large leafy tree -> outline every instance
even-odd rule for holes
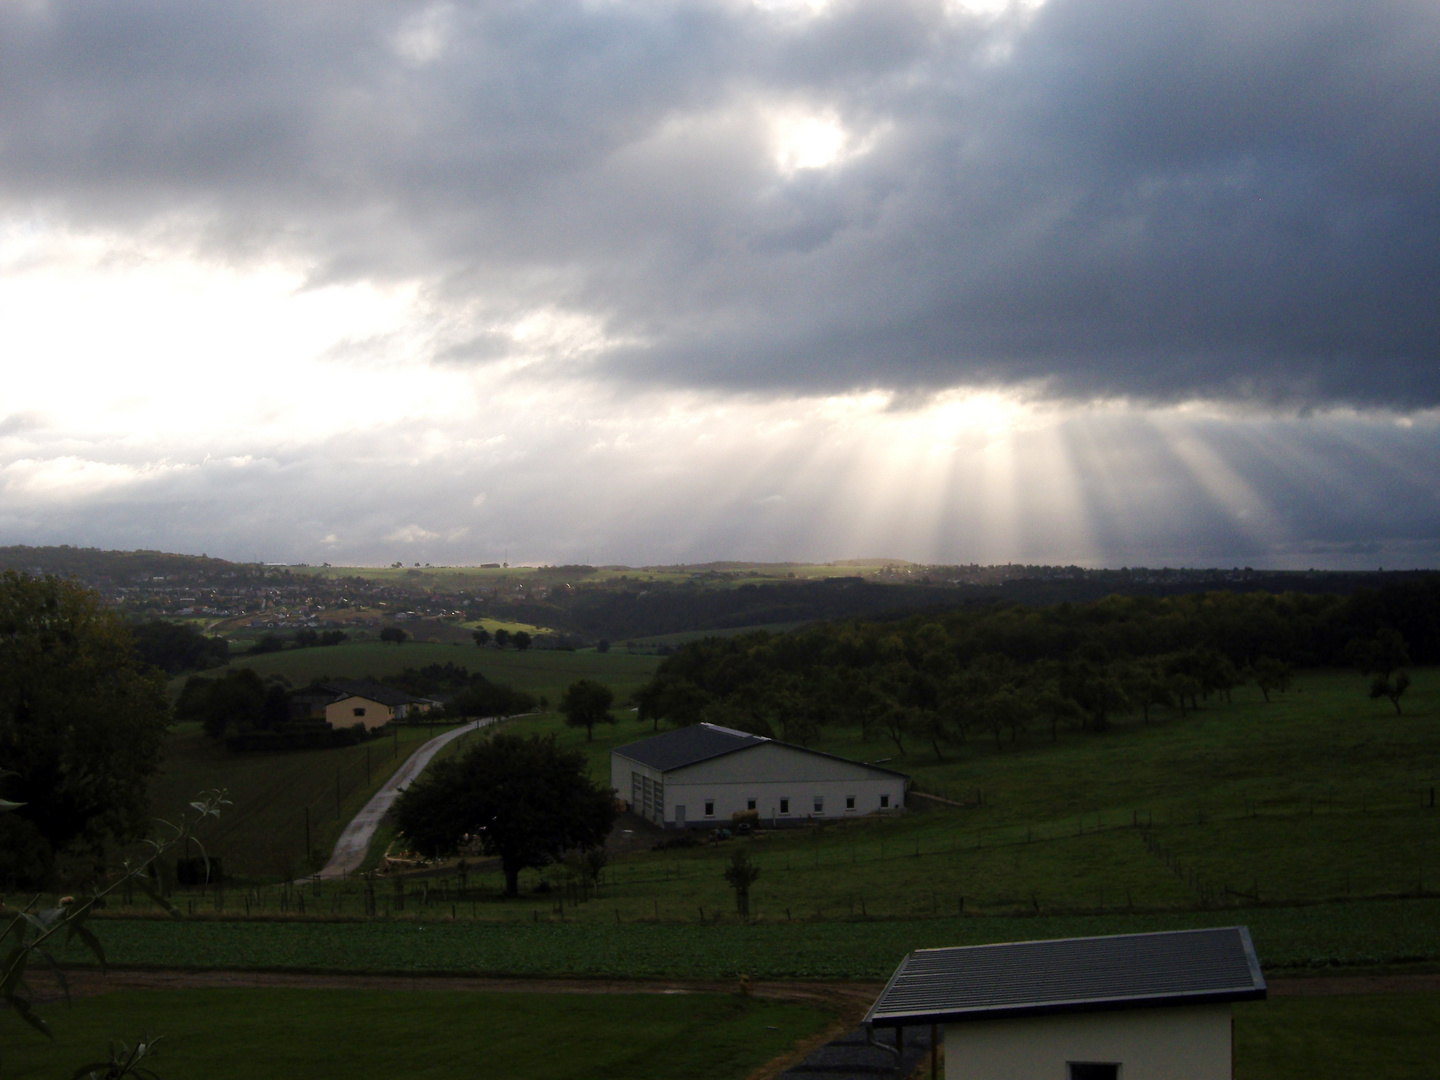
[[[1370,698],[1377,699],[1383,697],[1390,700],[1398,715],[1401,713],[1400,700],[1410,685],[1410,676],[1402,669],[1411,662],[1408,647],[1402,635],[1397,631],[1386,628],[1377,632],[1372,640],[1353,640],[1348,647],[1348,651],[1362,674],[1373,676],[1370,688]]]
[[[593,740],[593,728],[598,723],[615,724],[616,720],[610,709],[614,699],[613,692],[607,687],[593,680],[580,679],[568,686],[563,695],[559,707],[568,726],[583,727],[587,730],[587,741]]]
[[[0,575],[0,772],[6,772],[4,795],[22,805],[7,828],[26,834],[13,839],[30,843],[42,842],[51,854],[71,848],[95,848],[107,839],[128,840],[143,836],[148,824],[147,778],[157,770],[169,717],[163,675],[139,661],[129,630],[118,616],[104,609],[98,596],[80,585],[51,576],[33,577],[9,572]]]
[[[585,754],[562,750],[552,738],[522,737],[500,734],[461,755],[436,764],[399,796],[393,809],[398,829],[418,852],[432,858],[453,853],[466,836],[478,838],[487,854],[500,857],[508,896],[517,895],[519,871],[548,865],[567,851],[602,844],[617,817],[613,796],[588,778]]]

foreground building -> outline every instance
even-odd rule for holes
[[[729,823],[736,812],[755,811],[764,823],[777,826],[813,820],[831,820],[898,811],[903,805],[908,778],[902,773],[703,722],[616,748],[611,751],[611,786],[636,814],[662,827],[711,827]]]
[[[1266,986],[1246,927],[1225,928],[1054,940],[914,951],[903,961],[865,1019],[868,1028],[943,1028],[946,1080],[1227,1080],[1233,1076],[1232,1002],[1265,998]]]

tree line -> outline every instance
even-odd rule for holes
[[[1371,696],[1388,698],[1398,710],[1409,681],[1406,665],[1440,660],[1440,575],[1344,596],[1215,592],[1166,598],[1113,596],[1094,603],[952,609],[893,620],[851,620],[819,624],[787,634],[756,633],[690,643],[662,663],[653,679],[634,695],[639,719],[657,729],[661,722],[681,726],[703,721],[805,744],[830,726],[858,727],[867,735],[888,738],[902,754],[919,744],[939,757],[973,738],[987,738],[1002,746],[1032,732],[1056,740],[1064,727],[1103,733],[1120,714],[1149,718],[1155,708],[1187,713],[1216,696],[1227,700],[1238,685],[1252,681],[1266,698],[1288,688],[1293,669],[1351,665],[1372,676]]]

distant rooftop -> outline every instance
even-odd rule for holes
[[[1225,1002],[1263,998],[1267,989],[1246,927],[1223,928],[1052,940],[914,951],[903,961],[866,1017],[866,1024],[883,1027],[950,1022],[1050,1013]]]
[[[736,750],[771,741],[767,738],[707,723],[703,723],[663,733],[644,740],[615,748],[614,753],[664,772],[730,753]]]
[[[342,698],[353,696],[360,697],[391,707],[402,705],[423,703],[425,699],[416,697],[394,687],[375,682],[337,680],[325,684],[327,690],[332,690]]]

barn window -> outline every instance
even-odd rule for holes
[[[788,815],[789,813],[790,800],[787,798],[781,798],[779,801],[779,813],[783,815]]]
[[[890,804],[890,798],[888,794],[880,794],[880,808],[888,808]]]
[[[356,717],[363,717],[366,715],[366,711],[364,707],[355,707],[352,714]]]
[[[706,817],[714,817],[714,800],[708,799],[704,801],[704,812]]]
[[[1119,1074],[1119,1065],[1115,1063],[1097,1063],[1069,1062],[1068,1066],[1069,1070],[1068,1076],[1070,1080],[1118,1080]]]
[[[824,810],[824,797],[816,795],[813,800],[813,812],[816,814],[823,814]]]
[[[747,800],[747,804],[746,809],[749,811],[755,811],[757,807],[757,801],[753,798]]]
[[[846,810],[853,811],[855,808],[855,803],[856,801],[854,796],[846,796]]]

